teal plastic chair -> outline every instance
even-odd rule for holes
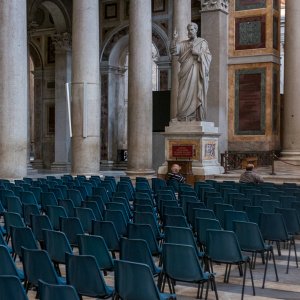
[[[113,222],[119,236],[119,237],[128,235],[127,234],[127,227],[128,221],[125,220],[124,213],[120,210],[113,210],[107,209],[105,212],[104,216],[104,220]]]
[[[164,226],[173,226],[177,227],[190,228],[190,227],[185,216],[179,215],[172,215],[164,214],[163,218],[163,222]]]
[[[33,204],[38,205],[37,199],[36,198],[33,192],[29,191],[24,191],[20,193],[20,199],[23,204]]]
[[[206,245],[206,231],[209,229],[213,229],[222,230],[219,220],[215,219],[203,218],[196,218],[196,226],[197,240],[201,250],[204,251],[205,251]]]
[[[67,191],[68,195],[68,199],[72,200],[73,203],[75,207],[81,207],[82,205],[83,200],[84,200],[82,196],[82,195],[79,190],[73,189],[68,189]]]
[[[162,291],[164,291],[165,283],[166,279],[168,282],[170,291],[175,294],[175,287],[174,283],[178,281],[185,282],[198,283],[197,298],[202,298],[203,286],[206,282],[207,285],[205,299],[209,298],[208,297],[208,291],[210,283],[215,293],[215,298],[218,299],[217,289],[214,276],[212,273],[203,271],[198,259],[197,254],[194,247],[188,245],[184,245],[168,243],[164,243],[163,246],[162,258],[163,264],[163,284]],[[200,287],[201,289],[201,296],[200,293]]]
[[[93,212],[90,208],[79,207],[75,207],[74,209],[75,215],[80,221],[82,225],[84,232],[90,234],[92,231],[92,221],[95,220],[96,220],[96,218]]]
[[[50,205],[48,206],[46,206],[46,214],[49,218],[53,227],[54,230],[59,230],[60,228],[60,220],[59,222],[60,217],[67,217],[67,213],[64,207],[60,206]]]
[[[224,229],[224,211],[227,210],[234,210],[233,206],[229,204],[223,203],[215,203],[214,210],[216,217],[220,222],[221,225]]]
[[[36,239],[30,227],[19,227],[11,226],[11,230],[12,238],[11,238],[13,253],[13,255],[14,261],[18,255],[20,259],[21,257],[22,259],[22,252],[21,247],[25,247],[29,249],[38,249],[38,244]]]
[[[64,285],[50,284],[45,282],[39,279],[38,284],[38,288],[39,292],[40,300],[52,300],[61,299],[74,300],[78,300],[80,299],[74,287],[70,285]]]
[[[238,242],[236,235],[233,231],[207,229],[207,242],[206,253],[210,262],[211,272],[213,272],[213,262],[218,263],[226,263],[226,268],[224,278],[224,283],[229,283],[230,270],[232,265],[238,265],[240,272],[240,276],[242,266],[244,265],[243,275],[243,279],[242,292],[241,299],[243,300],[244,296],[245,284],[247,269],[248,264],[251,278],[253,295],[255,295],[255,290],[253,278],[252,271],[250,263],[250,257],[242,255],[241,249]]]
[[[80,255],[78,256],[74,255],[66,254],[66,272],[67,284],[74,286],[78,294],[82,296],[86,296],[91,297],[105,299],[110,297],[114,294],[114,289],[106,284],[102,274],[99,266],[95,257],[90,255]]]
[[[257,223],[240,221],[233,221],[234,225],[234,230],[237,236],[241,249],[246,252],[251,252],[252,254],[251,264],[252,268],[256,268],[255,267],[256,256],[258,252],[262,255],[263,261],[265,264],[264,274],[262,288],[264,288],[265,284],[266,276],[268,265],[269,258],[271,254],[273,262],[276,278],[277,282],[279,280],[278,277],[277,269],[272,245],[265,244],[263,239],[259,228]]]
[[[84,208],[88,208],[91,209],[94,214],[96,220],[98,221],[102,221],[103,219],[103,217],[101,211],[100,211],[98,203],[95,201],[84,201],[83,206]]]
[[[88,197],[87,198],[85,202],[85,203],[90,202],[96,202],[102,215],[102,217],[106,208],[105,206],[105,202],[103,201],[101,196],[97,195],[93,195]]]
[[[115,263],[115,271],[114,275],[115,279],[115,294],[114,299],[117,300],[121,299],[140,300],[161,300],[176,299],[176,294],[160,293],[156,285],[151,271],[148,265],[140,263],[131,262],[122,260],[117,260]]]
[[[6,246],[0,245],[0,262],[1,260],[0,269],[0,274],[1,276],[5,275],[16,276],[22,281],[24,281],[24,275],[23,271],[17,268],[15,263],[12,258]]]
[[[160,256],[162,250],[158,243],[152,228],[151,225],[147,224],[137,224],[132,223],[128,224],[128,238],[131,239],[142,239],[146,241],[150,250],[151,254],[155,256]]]
[[[95,257],[99,266],[102,271],[104,271],[104,275],[108,271],[112,271],[114,268],[114,262],[112,257],[107,246],[103,237],[94,235],[78,235],[78,239],[79,253],[81,255],[91,255]]]
[[[38,280],[42,280],[49,283],[58,284],[65,284],[66,282],[64,278],[58,276],[48,254],[48,252],[44,250],[34,249],[27,249],[22,246],[22,259],[23,267],[25,278],[24,286],[27,293],[30,286],[38,287]]]
[[[70,199],[59,199],[58,201],[58,205],[64,207],[64,208],[66,212],[68,217],[74,217],[75,215],[74,208],[74,204],[72,200]]]
[[[278,213],[282,214],[283,218],[285,222],[288,233],[292,235],[298,235],[300,232],[300,222],[299,218],[295,209],[289,208],[276,208],[275,212]]]
[[[194,216],[192,226],[195,230],[196,226],[196,220],[197,218],[201,218],[216,219],[216,216],[213,210],[208,209],[204,208],[197,208],[193,210],[193,214]]]
[[[234,226],[233,225],[233,221],[237,220],[240,221],[249,221],[248,217],[246,212],[242,211],[229,210],[225,210],[224,213],[224,229],[233,231]]]
[[[11,197],[7,197],[7,212],[12,212],[20,214],[21,217],[23,217],[23,207],[19,197],[15,196],[9,196]]]
[[[120,251],[120,238],[115,227],[113,222],[109,221],[93,221],[93,228],[92,233],[93,235],[97,235],[103,237],[108,248],[111,252],[112,253],[112,257],[115,258],[115,253]]]
[[[6,234],[6,241],[7,243],[10,239],[11,235],[11,226],[22,227],[26,227],[25,223],[24,223],[23,219],[19,214],[10,212],[4,212],[4,227]]]
[[[71,246],[74,247],[78,247],[78,242],[77,235],[80,234],[84,234],[84,230],[80,221],[79,218],[73,217],[66,218],[62,217],[60,219],[60,228],[62,232],[64,232],[68,239]]]
[[[298,262],[296,246],[295,240],[293,235],[288,234],[285,222],[282,214],[278,213],[260,213],[259,226],[264,240],[271,241],[275,242],[277,246],[278,254],[281,255],[280,244],[282,242],[288,243],[288,255],[286,273],[288,273],[290,260],[291,249],[293,245],[295,255],[295,259],[297,268],[298,268]]]
[[[56,197],[54,192],[50,192],[51,191],[47,192],[41,192],[41,207],[43,211],[45,211],[47,210],[47,206],[51,205],[52,206],[57,206],[58,204],[58,202],[57,197]]]
[[[146,241],[142,239],[133,239],[121,238],[120,241],[120,259],[123,260],[146,264],[149,266],[154,277],[155,276],[159,276],[161,272],[161,268],[156,266],[153,259],[148,245]]]
[[[23,204],[23,211],[24,221],[27,226],[31,226],[31,220],[30,216],[33,215],[40,215],[41,213],[39,207],[35,204]]]
[[[45,250],[48,252],[49,256],[53,263],[56,270],[59,275],[61,274],[59,266],[61,264],[66,264],[65,257],[65,253],[73,254],[73,251],[69,242],[66,236],[63,232],[52,230],[45,230],[44,228],[43,233]]]
[[[42,231],[43,229],[52,230],[53,230],[53,227],[51,222],[48,216],[46,215],[31,215],[30,217],[31,221],[31,225],[32,231],[35,236],[36,240],[40,243],[42,249],[44,246],[44,239]]]
[[[165,243],[181,244],[185,245],[189,245],[193,247],[194,247],[198,257],[202,259],[204,255],[204,253],[200,251],[199,251],[195,238],[191,229],[189,228],[179,227],[167,226],[164,228],[165,234],[165,239],[164,237]]]
[[[13,299],[24,300],[28,300],[28,298],[22,284],[20,280],[17,276],[1,275],[0,278],[0,299]]]

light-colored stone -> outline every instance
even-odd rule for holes
[[[72,173],[77,174],[90,174],[99,172],[100,156],[100,111],[99,60],[99,0],[87,0],[89,1],[73,0],[72,54],[72,115]]]
[[[27,160],[28,112],[28,75],[27,38],[26,1],[12,0],[4,0],[0,2],[0,99],[0,126],[1,130],[0,139],[0,178],[19,178],[27,175]]]
[[[129,41],[129,68],[128,81],[129,83],[128,92],[128,161],[127,174],[131,176],[147,174],[154,174],[152,167],[152,66],[152,36],[151,13],[151,2],[147,0],[130,0]]]

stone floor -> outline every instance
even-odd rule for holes
[[[287,256],[287,251],[285,248],[282,252],[282,256],[278,257],[277,250],[275,250],[275,256],[279,279],[279,282],[276,282],[273,264],[270,260],[266,280],[265,288],[261,289],[264,266],[258,257],[256,267],[253,271],[254,282],[256,291],[256,296],[253,297],[249,270],[247,270],[247,278],[244,299],[263,300],[278,299],[287,300],[291,299],[300,300],[300,269],[296,267],[295,259],[292,253],[291,257],[291,261],[288,275],[286,274]],[[223,283],[224,265],[214,265],[214,271],[216,274],[217,287],[220,300],[232,300],[241,299],[242,279],[239,275],[238,271],[235,267],[232,269],[229,284]],[[197,288],[195,284],[191,284],[177,283],[176,288],[177,300],[185,300],[196,299]],[[105,278],[108,285],[113,285],[114,280],[113,273],[109,273]],[[35,299],[35,291],[28,291],[29,299]],[[214,292],[210,290],[208,295],[208,299],[215,299]],[[297,241],[298,253],[298,257],[300,254],[300,240]],[[83,297],[83,299],[93,299],[95,298]]]
[[[300,268],[296,267],[294,256],[292,253],[289,273],[286,275],[287,254],[287,250],[283,250],[282,255],[279,257],[275,249],[276,261],[278,270],[279,282],[276,282],[273,265],[270,260],[267,275],[265,289],[261,289],[264,267],[259,259],[257,263],[256,268],[253,272],[256,290],[256,296],[252,295],[251,282],[248,271],[244,299],[262,300],[277,299],[287,300],[292,299],[300,300]],[[296,182],[300,184],[300,166],[291,165],[284,162],[277,161],[274,168],[275,174],[271,175],[272,171],[271,167],[259,167],[256,171],[263,176],[264,180],[278,183],[289,182]],[[238,274],[236,268],[232,270],[229,284],[223,283],[223,277],[225,269],[223,265],[215,265],[217,287],[220,300],[229,300],[241,299],[242,278]],[[197,291],[196,284],[177,283],[176,288],[177,300],[184,300],[195,299]],[[243,170],[235,170],[228,173],[215,176],[215,180],[238,180],[239,177]],[[99,175],[113,175],[117,177],[127,175],[122,171],[101,171]],[[52,175],[54,173],[47,171],[41,171],[43,172],[28,174],[32,177],[38,177],[45,176],[50,173]],[[105,278],[107,284],[112,285],[114,281],[113,277],[113,273],[109,273]],[[35,292],[29,290],[29,299],[35,299]],[[209,290],[208,299],[215,299],[214,292]],[[298,249],[298,255],[300,258],[300,237],[296,241]],[[92,299],[85,296],[83,299]],[[54,174],[58,176],[62,174]]]

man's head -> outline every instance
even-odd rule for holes
[[[246,169],[246,171],[252,171],[254,167],[254,165],[252,164],[247,164]]]
[[[188,34],[188,38],[192,39],[197,37],[198,26],[197,24],[192,22],[193,23],[189,23],[187,26]]]
[[[181,168],[178,164],[173,164],[171,167],[172,174],[173,173],[179,173],[179,172]]]

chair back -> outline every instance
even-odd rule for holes
[[[113,289],[106,285],[98,264],[95,257],[90,255],[74,255],[66,254],[66,272],[67,284],[74,286],[78,294],[85,296],[97,298],[107,298],[111,297],[113,293]]]
[[[199,244],[205,247],[206,245],[206,232],[209,228],[210,229],[222,230],[219,220],[215,219],[203,218],[196,218],[196,225],[197,239]]]
[[[44,243],[45,249],[48,253],[52,261],[56,263],[65,264],[65,253],[73,254],[73,252],[69,242],[66,236],[63,232],[52,230],[45,230],[44,228],[43,233]]]
[[[242,262],[243,258],[239,244],[236,236],[233,231],[219,230],[207,229],[207,237],[206,239],[207,243],[206,248],[208,257],[213,261],[217,262],[230,263],[235,263]]]
[[[114,266],[114,263],[110,253],[103,237],[94,235],[78,235],[78,239],[79,253],[81,255],[91,255],[95,257],[99,266],[101,270],[113,270]]]
[[[40,300],[48,300],[61,299],[74,300],[78,300],[80,299],[74,287],[70,285],[49,284],[39,279],[38,284],[38,288],[39,292]]]
[[[226,230],[230,230],[232,231],[234,227],[233,225],[233,221],[237,220],[242,221],[249,221],[248,217],[246,212],[243,211],[227,210],[225,211],[224,212],[224,229]]]
[[[1,260],[0,269],[0,275],[8,275],[15,276],[19,277],[20,280],[24,280],[24,275],[22,271],[18,269],[17,268],[6,246],[0,245],[0,262]]]
[[[0,299],[13,299],[24,300],[28,300],[28,298],[22,284],[20,280],[17,276],[1,275],[0,278]]]
[[[148,300],[152,300],[171,299],[171,295],[168,297],[162,297],[154,281],[152,273],[148,265],[144,264],[120,260],[115,261],[115,289],[116,295],[122,299],[141,300],[139,299]],[[175,300],[177,298],[173,295]],[[141,287],[143,288],[136,288]]]
[[[71,217],[67,218],[61,217],[60,220],[60,228],[62,232],[64,232],[68,239],[70,244],[77,247],[78,246],[78,242],[77,235],[80,234],[84,234],[84,230],[81,223],[79,219],[75,217]]]

